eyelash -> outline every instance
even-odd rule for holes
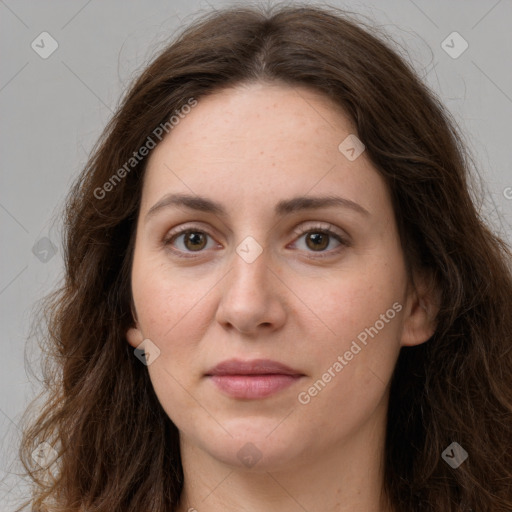
[[[316,256],[308,256],[309,258],[318,259],[331,257],[350,245],[347,239],[330,229],[320,225],[312,225],[314,226],[309,226],[305,229],[298,229],[293,231],[299,238],[304,235],[310,233],[320,233],[336,239],[341,244],[338,248],[327,251],[307,251],[312,253]],[[186,258],[194,258],[198,256],[193,255],[194,251],[189,251],[186,256],[183,251],[172,248],[172,244],[179,236],[190,233],[201,233],[213,238],[208,232],[198,226],[188,226],[179,228],[164,238],[163,245],[168,248],[179,257]],[[203,252],[203,250],[195,252],[199,253]]]

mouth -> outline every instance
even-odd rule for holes
[[[305,376],[303,373],[278,362],[266,359],[246,361],[233,359],[222,362],[211,369],[204,375],[221,391],[232,398],[247,399],[261,399],[275,394],[289,387]]]

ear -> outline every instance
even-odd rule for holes
[[[128,342],[131,346],[135,348],[143,342],[144,338],[142,331],[140,328],[134,308],[133,303],[131,308],[132,314],[133,319],[134,317],[134,322],[135,326],[129,328],[126,333],[126,338]]]
[[[144,338],[143,334],[138,327],[131,327],[127,330],[126,334],[126,338],[128,342],[131,346],[135,348],[141,344],[143,342]]]
[[[433,336],[437,326],[437,316],[440,306],[440,291],[431,275],[426,273],[415,273],[413,277],[413,282],[409,283],[408,290],[401,341],[401,346],[413,346],[418,345],[427,341]]]

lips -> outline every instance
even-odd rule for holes
[[[205,376],[213,382],[219,390],[230,397],[244,399],[261,399],[274,394],[296,383],[304,374],[279,362],[265,359],[246,361],[232,359],[220,363],[208,371]]]
[[[278,362],[266,359],[260,359],[248,361],[244,361],[236,359],[232,359],[220,363],[207,372],[206,376],[213,375],[268,375],[272,374],[291,375],[303,375],[302,373]]]

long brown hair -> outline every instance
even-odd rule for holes
[[[44,511],[137,511],[168,512],[176,509],[183,483],[178,432],[155,396],[146,367],[137,360],[124,335],[132,324],[130,276],[135,230],[146,158],[130,161],[156,129],[187,104],[221,88],[258,80],[277,81],[293,87],[310,87],[337,102],[354,123],[367,155],[388,183],[408,267],[428,272],[441,295],[436,332],[426,344],[401,349],[391,385],[386,444],[384,493],[396,512],[439,511],[510,512],[512,508],[512,285],[510,248],[487,228],[476,206],[471,174],[476,167],[453,118],[402,57],[376,28],[332,6],[316,7],[295,4],[264,8],[242,6],[206,13],[185,29],[150,63],[128,91],[67,198],[65,217],[65,283],[49,297],[45,307],[47,364],[45,402],[36,419],[26,424],[20,455],[33,484],[32,510]],[[59,457],[48,469],[37,466],[30,454],[42,441],[54,447]],[[441,453],[455,441],[470,455],[456,470],[446,463]]]

